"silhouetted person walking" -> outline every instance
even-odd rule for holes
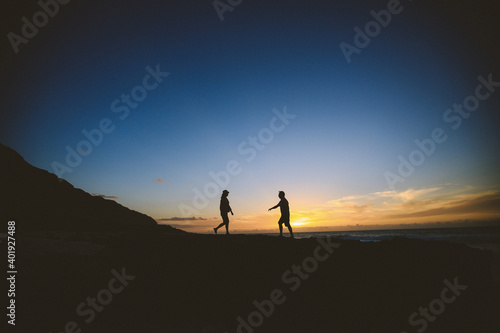
[[[228,201],[227,197],[229,193],[226,189],[222,193],[221,197],[220,206],[220,211],[223,222],[218,226],[215,228],[213,228],[216,235],[218,229],[225,225],[226,229],[226,234],[228,235],[230,234],[228,230],[229,222],[228,214],[230,211],[232,215],[234,215]]]
[[[279,203],[275,206],[269,209],[269,211],[278,207],[280,207],[281,213],[281,217],[278,223],[279,225],[280,233],[280,237],[282,237],[283,229],[283,223],[287,227],[291,235],[291,238],[294,238],[293,232],[290,223],[290,218],[289,205],[288,201],[285,197],[285,193],[281,190],[277,196],[281,199]]]

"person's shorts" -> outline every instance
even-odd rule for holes
[[[282,217],[284,216],[282,216],[279,221],[278,223],[281,224],[285,224],[286,227],[289,227],[290,225],[290,217],[288,216]]]
[[[221,211],[221,216],[224,224],[228,224],[229,223],[228,212],[227,212],[222,213]]]

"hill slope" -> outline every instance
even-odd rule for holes
[[[24,230],[73,230],[108,231],[145,226],[155,226],[157,221],[146,215],[129,209],[114,201],[91,195],[83,190],[75,188],[65,180],[60,181],[56,175],[35,167],[26,162],[19,154],[7,146],[0,144],[0,190],[2,194],[0,215],[3,221],[15,220],[19,229]]]

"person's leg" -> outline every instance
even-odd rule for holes
[[[223,222],[220,224],[215,228],[214,227],[214,231],[217,235],[217,230],[223,226],[226,225],[227,213],[226,214],[222,213],[221,214],[221,215]]]
[[[281,238],[283,230],[283,226],[281,221],[279,221],[278,224],[279,224],[280,236]]]
[[[213,228],[215,233],[216,234],[217,234],[217,230],[223,226],[224,226],[224,223],[222,223],[217,226],[218,227]]]
[[[221,214],[223,220],[223,224],[222,222],[221,226],[224,225],[225,225],[226,229],[226,234],[229,234],[229,221],[228,214],[227,212],[223,214]]]
[[[292,228],[290,224],[290,216],[285,216],[283,217],[282,215],[282,221],[288,229],[290,233],[292,239],[293,238],[294,238],[293,232]]]

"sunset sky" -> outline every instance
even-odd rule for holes
[[[368,44],[346,57],[340,46],[342,42],[354,46],[357,32],[388,8],[388,1],[244,1],[219,15],[212,1],[94,1],[63,4],[34,37],[14,47],[7,36],[1,44],[1,110],[0,141],[16,150],[32,165],[50,171],[87,192],[104,196],[165,223],[190,231],[208,232],[220,222],[219,201],[221,191],[227,188],[232,209],[231,231],[276,230],[280,210],[266,211],[278,202],[278,191],[284,190],[290,203],[292,225],[298,231],[319,231],[359,225],[363,228],[420,223],[500,220],[500,115],[500,67],[499,24],[493,1],[466,4],[449,1],[401,1],[386,24],[373,34]],[[2,33],[22,35],[23,15],[31,20],[40,7],[36,1],[13,1],[2,15]],[[408,171],[409,160],[418,164]],[[468,103],[460,112],[459,104]]]

